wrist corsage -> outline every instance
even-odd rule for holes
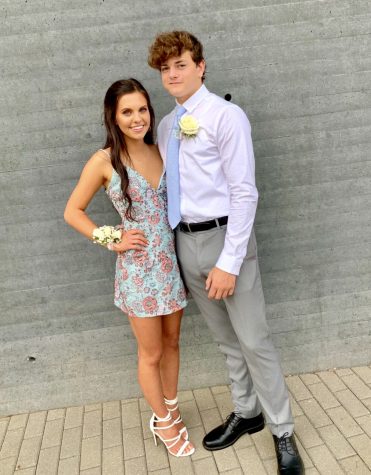
[[[182,136],[186,138],[192,138],[196,137],[200,127],[198,121],[193,116],[189,115],[186,115],[181,117],[179,121],[179,125],[180,131]]]
[[[117,243],[121,242],[121,229],[116,229],[112,226],[107,226],[105,225],[100,227],[93,230],[92,237],[94,242],[101,245],[105,246],[112,243]]]

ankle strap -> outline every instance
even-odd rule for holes
[[[153,414],[156,423],[157,422],[167,422],[171,420],[172,419],[170,411],[168,411],[167,415],[163,418],[161,418],[154,413]]]
[[[165,404],[170,405],[174,405],[178,403],[178,399],[177,397],[174,399],[170,400],[164,397]]]

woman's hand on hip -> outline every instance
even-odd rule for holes
[[[124,252],[128,250],[143,250],[148,244],[148,240],[147,240],[143,231],[139,229],[133,229],[126,231],[122,231],[121,239],[121,243],[111,243],[107,245],[108,249],[118,252]]]

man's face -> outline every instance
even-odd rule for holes
[[[164,88],[181,104],[194,94],[202,85],[202,79],[205,69],[205,64],[204,60],[197,64],[193,61],[190,51],[186,50],[181,56],[169,58],[161,67],[161,77]]]

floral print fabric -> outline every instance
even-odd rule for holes
[[[121,228],[125,231],[132,229],[142,229],[149,243],[144,250],[130,250],[118,254],[116,264],[114,304],[130,316],[147,317],[170,314],[186,306],[187,304],[184,286],[180,276],[175,252],[174,237],[167,218],[167,204],[166,183],[165,176],[161,177],[158,189],[154,189],[146,180],[132,168],[127,167],[129,178],[129,185],[128,192],[132,199],[134,222],[125,218],[126,204],[122,195],[120,177],[114,169],[111,180],[106,192],[122,219]]]

